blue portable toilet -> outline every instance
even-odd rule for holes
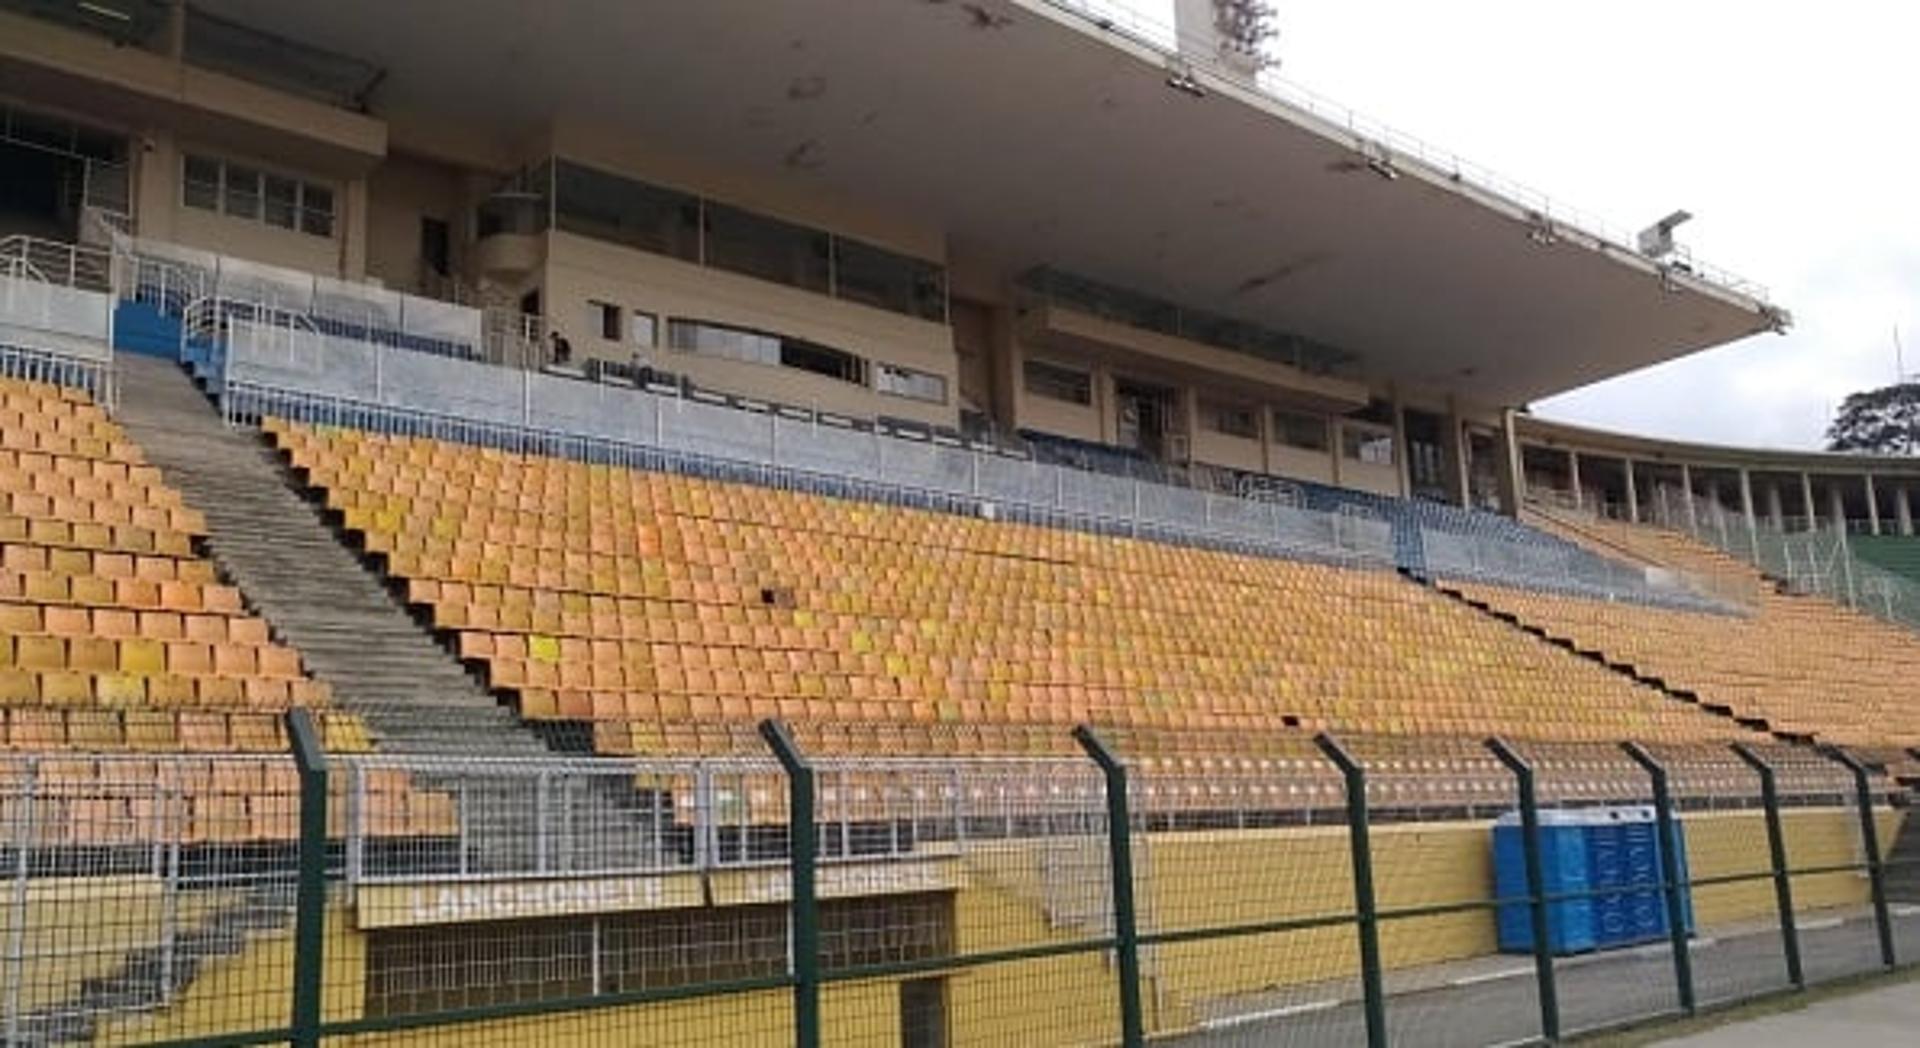
[[[1650,806],[1541,811],[1540,817],[1543,887],[1548,896],[1575,895],[1579,898],[1555,899],[1548,904],[1548,938],[1554,954],[1574,953],[1654,940],[1668,935],[1666,903],[1661,885],[1662,863],[1655,816]],[[1519,815],[1511,812],[1495,822],[1493,839],[1497,895],[1502,899],[1523,899],[1528,895]],[[1497,912],[1500,949],[1512,952],[1531,952],[1533,945],[1530,909],[1524,901],[1502,904]],[[1688,879],[1683,829],[1676,821],[1674,842],[1682,880]],[[1690,898],[1683,894],[1683,916],[1690,933],[1692,925]]]
[[[1548,896],[1586,892],[1592,888],[1583,812],[1550,810],[1539,812],[1540,844],[1543,889]],[[1593,897],[1555,900],[1547,908],[1548,941],[1554,953],[1586,952],[1597,947]],[[1511,813],[1496,820],[1493,836],[1497,898],[1526,900],[1528,888],[1519,813]],[[1529,903],[1524,901],[1502,904],[1498,909],[1498,937],[1501,950],[1512,952],[1531,952],[1534,943]]]

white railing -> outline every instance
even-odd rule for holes
[[[118,403],[112,361],[114,297],[110,292],[112,268],[105,256],[87,249],[24,237],[0,239],[0,375],[29,381],[48,382],[82,388],[111,413]]]
[[[1160,53],[1173,69],[1184,69],[1187,62],[1203,64],[1208,74],[1254,90],[1273,100],[1340,130],[1379,153],[1379,160],[1395,163],[1416,162],[1449,181],[1464,182],[1553,224],[1558,232],[1579,231],[1624,253],[1639,255],[1635,233],[1610,224],[1591,212],[1573,208],[1535,189],[1361,113],[1268,71],[1252,75],[1213,52],[1208,41],[1182,39],[1176,28],[1114,0],[1040,0],[1047,5],[1088,23],[1103,32],[1115,34]],[[1766,286],[1698,260],[1682,247],[1665,262],[1669,268],[1764,304],[1769,300]]]
[[[0,273],[14,277],[35,280],[55,286],[108,293],[114,290],[112,256],[107,250],[23,235],[12,235],[0,239]]]
[[[1736,589],[1707,576],[1670,568],[1632,565],[1566,545],[1551,546],[1525,543],[1491,535],[1470,535],[1422,528],[1421,541],[1428,572],[1436,578],[1486,581],[1591,596],[1599,599],[1680,605],[1720,611],[1743,611],[1751,603]]]

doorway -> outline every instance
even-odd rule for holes
[[[1168,435],[1175,430],[1174,404],[1176,393],[1170,388],[1125,378],[1117,378],[1115,384],[1116,416],[1116,443],[1155,459],[1163,459],[1167,451]]]
[[[85,191],[85,162],[80,158],[13,142],[0,141],[0,235],[23,234],[53,240],[74,241],[77,237]]]

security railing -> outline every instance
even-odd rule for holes
[[[112,359],[113,296],[104,289],[110,287],[111,266],[85,248],[16,236],[0,240],[0,376],[82,387],[110,412],[117,402]]]
[[[764,723],[765,754],[621,761],[326,755],[306,714],[293,713],[288,756],[10,754],[0,765],[0,1020],[9,1043],[117,1040],[317,1043],[320,1038],[409,1030],[416,1036],[814,1045],[856,1029],[924,1026],[931,1043],[1482,1044],[1542,1041],[1704,1009],[1912,963],[1919,949],[1920,829],[1903,820],[1904,791],[1851,752],[1776,745],[1589,745],[1289,734],[1266,739],[1073,732],[1077,745],[1030,757],[814,754],[777,722]]]
[[[1845,530],[1816,520],[1799,520],[1800,527],[1777,528],[1768,520],[1757,517],[1750,523],[1709,500],[1663,486],[1656,491],[1649,518],[1670,530],[1679,531],[1750,564],[1794,592],[1821,596],[1853,609],[1909,629],[1920,629],[1920,584],[1864,560],[1853,553]]]
[[[1565,592],[1601,599],[1672,605],[1724,611],[1740,611],[1752,607],[1752,588],[1730,580],[1670,568],[1635,565],[1556,545],[1529,544],[1498,536],[1470,535],[1422,529],[1421,538],[1426,569],[1432,577],[1502,583],[1532,589]]]
[[[349,427],[648,470],[690,473],[773,487],[1056,527],[1249,552],[1379,566],[1392,563],[1392,532],[1384,521],[1088,473],[924,441],[918,441],[616,389],[621,423],[639,431],[624,439],[454,415],[345,397],[316,395],[258,383],[237,360],[249,355],[245,347],[229,352],[222,407],[230,423],[243,424],[271,417],[329,427]],[[434,402],[445,403],[459,394],[443,388],[432,393]],[[577,384],[554,379],[569,396]],[[529,401],[540,394],[525,386]]]

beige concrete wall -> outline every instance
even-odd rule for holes
[[[288,164],[319,165],[342,175],[361,173],[387,151],[387,128],[378,119],[179,62],[168,55],[116,46],[104,38],[10,12],[0,12],[0,58],[48,70],[86,85],[72,95],[88,97],[90,108],[146,113],[153,124],[181,127],[201,137],[224,138],[230,135],[253,135],[272,142],[270,153]],[[61,83],[61,79],[37,78],[36,83]]]
[[[364,237],[367,216],[350,191],[353,180],[339,180],[291,167],[268,158],[201,141],[181,138],[166,128],[153,128],[142,133],[143,143],[136,170],[136,230],[138,234],[224,255],[331,276],[355,279],[364,274],[353,266],[353,241]],[[182,198],[184,156],[190,152],[235,162],[325,185],[334,191],[335,219],[333,236],[321,237],[185,205]]]
[[[395,155],[375,170],[368,179],[368,206],[366,272],[392,289],[421,292],[420,222],[423,217],[436,218],[449,223],[453,270],[459,272],[462,246],[460,236],[463,201],[462,181],[459,172],[436,163],[408,155]]]
[[[1328,451],[1314,451],[1274,443],[1269,450],[1269,472],[1285,477],[1327,484],[1336,483],[1334,455]]]
[[[869,389],[802,371],[661,349],[648,354],[653,364],[718,389],[863,417],[885,414],[944,426],[957,422],[957,362],[948,326],[574,235],[549,233],[543,296],[548,317],[567,336],[577,356],[596,356],[626,361],[636,352],[630,340],[618,345],[601,340],[589,324],[587,302],[595,300],[653,313],[664,323],[670,317],[705,320],[798,337],[860,355],[873,363],[890,363],[945,377],[949,402],[937,404],[878,394]]]
[[[1225,434],[1210,428],[1203,417],[1195,428],[1193,437],[1192,456],[1196,462],[1250,471],[1263,471],[1266,467],[1262,440]]]

